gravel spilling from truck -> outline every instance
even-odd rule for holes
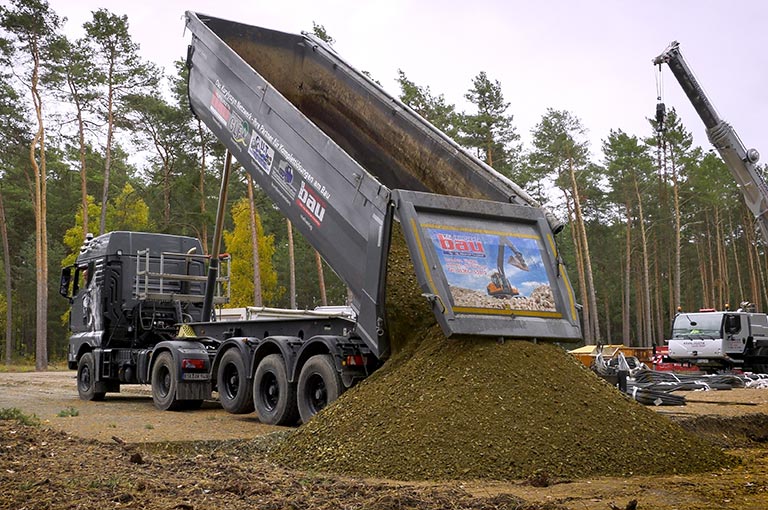
[[[520,479],[543,475],[560,478],[697,472],[712,470],[729,463],[728,457],[710,444],[684,431],[681,427],[626,398],[555,345],[520,341],[499,342],[485,338],[445,339],[419,292],[403,246],[394,243],[388,276],[388,318],[397,352],[379,371],[341,397],[290,436],[273,452],[276,461],[302,469],[406,480],[431,479]]]

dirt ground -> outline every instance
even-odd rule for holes
[[[538,479],[497,482],[404,483],[395,481],[353,479],[286,470],[269,463],[266,452],[288,429],[259,424],[254,415],[237,416],[227,414],[214,402],[206,402],[200,411],[179,413],[155,411],[147,387],[125,387],[122,394],[109,394],[104,402],[85,402],[78,399],[73,371],[36,373],[0,373],[0,410],[15,408],[39,418],[41,426],[24,426],[13,420],[0,420],[0,508],[126,508],[173,509],[236,508],[467,508],[476,509],[517,508],[588,509],[631,508],[634,500],[638,509],[707,509],[711,508],[768,509],[768,389],[751,389],[686,393],[689,404],[683,407],[660,407],[655,409],[695,433],[706,436],[742,461],[736,468],[691,476],[638,477],[567,480]],[[632,455],[632,445],[616,445],[617,454]],[[675,445],[658,445],[673,450]]]

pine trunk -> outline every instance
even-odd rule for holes
[[[652,344],[651,335],[652,330],[651,315],[650,282],[648,248],[648,244],[643,211],[642,200],[636,179],[634,183],[638,205],[638,210],[639,216],[638,220],[640,225],[641,235],[643,273],[643,302],[642,311],[643,309],[642,320],[644,321],[643,330],[643,334],[641,346],[649,348]]]
[[[654,237],[654,251],[655,269],[654,273],[655,287],[655,327],[654,338],[652,338],[652,345],[659,345],[663,343],[664,331],[666,322],[664,317],[663,308],[661,277],[659,254],[658,239]]]
[[[589,309],[592,337],[595,342],[599,343],[601,339],[599,328],[598,313],[596,299],[596,294],[592,270],[590,253],[585,224],[582,212],[578,185],[577,184],[575,170],[573,160],[569,160],[569,170],[572,188],[574,203],[574,210],[576,217],[577,232],[580,240],[581,249],[583,252],[583,264],[587,286],[587,297],[589,305]]]
[[[703,306],[709,294],[709,286],[707,276],[706,265],[702,245],[701,243],[697,243],[696,246],[698,261],[699,274],[701,286],[701,296],[698,303],[694,303],[694,308],[698,308]]]
[[[327,306],[328,303],[327,298],[322,259],[318,251],[315,249],[315,255],[319,286],[321,301],[322,306]]]
[[[296,309],[296,303],[295,260],[292,227],[291,221],[287,219],[288,250],[289,254],[289,281],[290,303],[290,309]]]
[[[12,300],[12,288],[11,271],[10,252],[5,211],[2,193],[0,191],[0,238],[2,242],[4,267],[6,308],[5,355],[5,362],[7,366],[11,365],[13,354],[13,337],[12,333],[13,329]]]
[[[681,216],[679,194],[679,185],[676,171],[673,172],[673,196],[674,204],[675,226],[674,268],[673,271],[674,276],[673,299],[671,306],[673,310],[680,306],[681,300],[681,254],[682,250],[681,235]]]
[[[707,262],[708,277],[710,284],[710,294],[708,298],[709,303],[706,305],[709,307],[716,307],[716,290],[717,284],[715,279],[713,245],[711,226],[709,219],[709,215],[708,214],[706,223],[707,229],[707,241],[706,245],[707,251]]]
[[[113,100],[114,90],[113,85],[114,63],[114,57],[110,62],[108,77],[107,114],[107,137],[105,151],[105,158],[104,179],[102,193],[102,198],[99,233],[104,235],[106,228],[106,216],[109,193],[112,152],[112,142],[114,134],[114,123]]]
[[[257,226],[256,215],[256,210],[254,198],[253,181],[249,173],[247,176],[247,183],[250,214],[253,271],[254,301],[254,305],[260,308],[263,304],[261,281]]]
[[[625,258],[624,281],[622,320],[622,333],[624,342],[629,342],[628,345],[632,345],[630,340],[631,314],[631,263],[632,259],[631,254],[631,212],[629,203],[625,204],[626,209]]]
[[[732,244],[732,250],[736,273],[736,278],[738,285],[738,303],[744,301],[745,297],[743,282],[742,278],[741,265],[739,259],[737,244],[734,238],[734,242]],[[733,228],[732,217],[730,209],[728,211],[728,223],[729,231],[734,232]]]
[[[207,146],[205,137],[205,133],[202,122],[198,119],[198,134],[200,138],[201,150],[200,177],[199,185],[200,201],[200,209],[202,221],[201,234],[201,240],[204,254],[208,254],[208,239],[206,213],[205,175],[206,173],[206,156]]]
[[[568,194],[564,191],[566,207],[570,225],[571,225],[570,231],[574,248],[574,252],[577,269],[582,306],[582,315],[583,329],[582,334],[586,345],[594,344],[594,337],[592,336],[591,317],[589,310],[589,303],[587,295],[587,289],[582,252],[580,244],[580,237],[577,233],[577,227],[573,219],[573,211]]]
[[[38,90],[39,70],[39,57],[36,45],[33,45],[33,56],[34,62],[30,87],[36,116],[38,129],[30,145],[29,152],[30,165],[34,173],[34,205],[36,232],[35,238],[36,268],[36,321],[35,362],[36,370],[41,371],[47,370],[48,361],[47,350],[47,282],[48,278],[46,211],[46,176],[45,153],[44,126],[42,111],[42,101]]]
[[[757,264],[754,251],[755,249],[754,232],[752,228],[745,228],[745,252],[747,256],[748,272],[750,290],[751,302],[761,309]],[[743,221],[744,225],[751,225],[750,212],[744,207],[742,208],[743,216]]]
[[[87,183],[86,160],[85,127],[82,107],[76,84],[70,75],[67,80],[75,108],[78,128],[79,157],[80,167],[81,206],[82,210],[83,234],[89,233],[89,220]]]

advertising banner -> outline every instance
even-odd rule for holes
[[[535,235],[501,231],[460,228],[442,225],[420,225],[431,240],[449,287],[456,312],[487,313],[489,309],[515,310],[539,315],[557,312],[552,291],[542,255],[541,240]]]

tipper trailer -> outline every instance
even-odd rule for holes
[[[569,341],[581,339],[574,295],[554,242],[554,233],[563,226],[516,185],[480,161],[341,58],[325,44],[312,36],[288,34],[189,12],[185,21],[193,36],[187,56],[190,107],[347,285],[353,295],[352,313],[317,311],[233,321],[214,320],[208,309],[214,294],[198,287],[195,313],[189,313],[172,297],[143,294],[126,284],[121,293],[103,288],[103,309],[125,311],[129,302],[146,310],[162,298],[180,325],[176,334],[152,330],[151,322],[142,345],[129,342],[115,353],[114,320],[85,334],[74,333],[69,355],[70,367],[78,369],[80,396],[87,398],[118,390],[121,383],[151,383],[155,404],[162,409],[194,407],[216,389],[223,407],[234,414],[256,410],[261,422],[283,424],[306,420],[346,389],[375,370],[391,354],[384,298],[392,222],[400,222],[420,286],[445,334]],[[63,277],[62,288],[76,307],[81,297]],[[501,274],[513,292],[491,293]],[[85,249],[74,267],[90,263]],[[161,273],[150,274],[151,284],[161,286]],[[101,370],[108,349],[113,368]],[[209,270],[208,289],[220,278]],[[130,380],[105,376],[112,373],[132,375]],[[106,257],[133,257],[124,250]],[[215,240],[211,264],[218,260]],[[179,270],[180,283],[190,276]]]

